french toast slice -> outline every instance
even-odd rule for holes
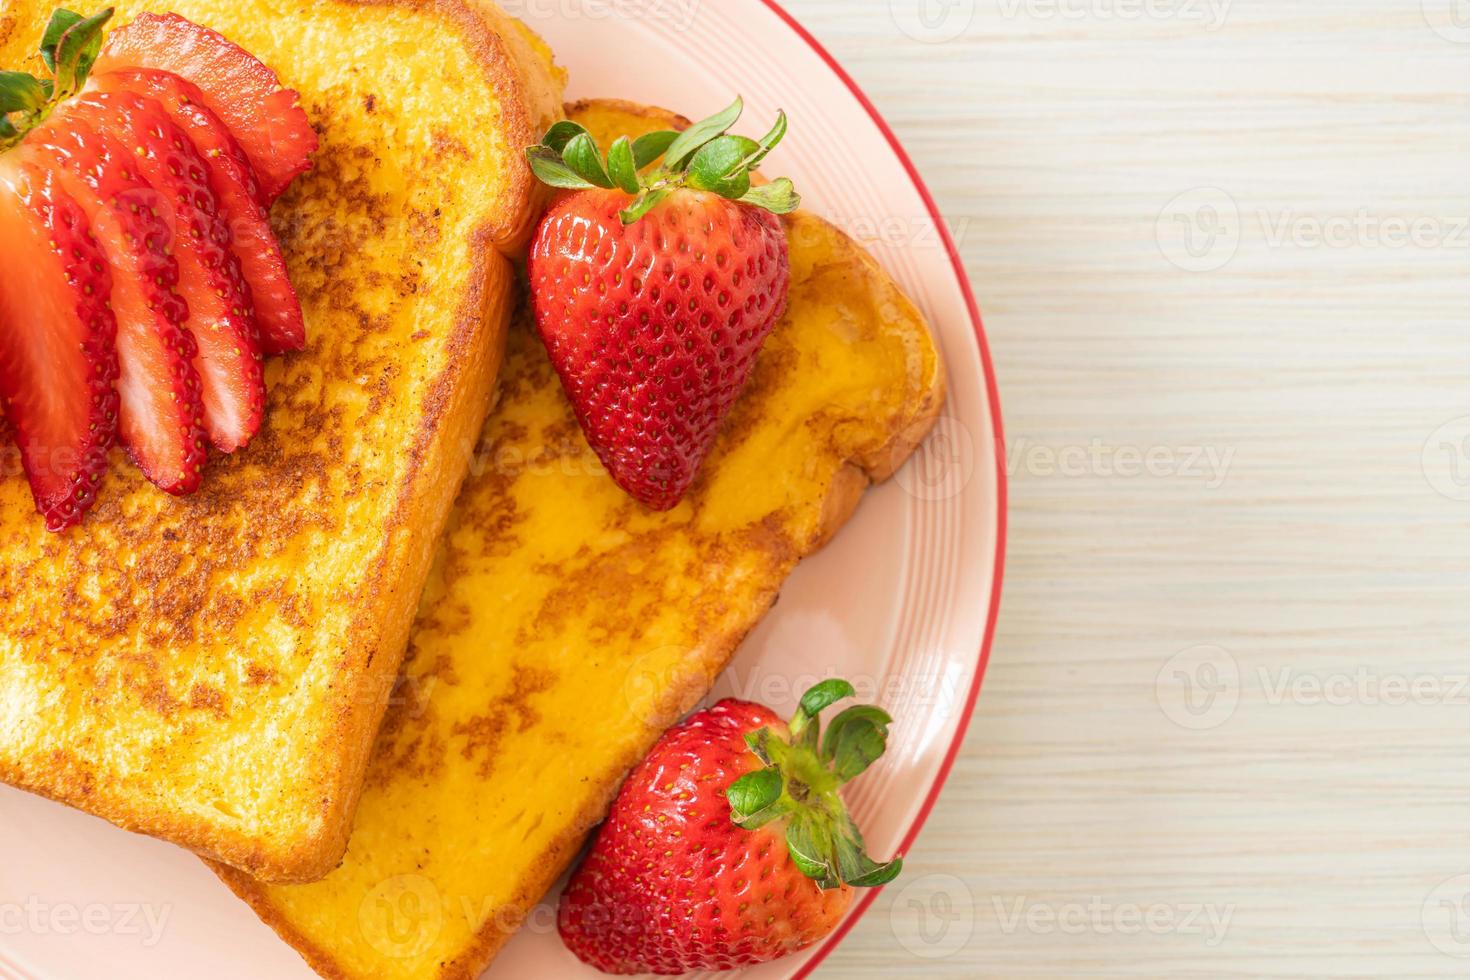
[[[752,381],[737,404],[689,497],[670,513],[648,512],[615,486],[587,445],[525,309],[512,325],[497,407],[486,422],[475,467],[460,494],[421,604],[402,682],[378,740],[346,860],[322,882],[298,886],[265,886],[232,869],[217,868],[224,880],[324,977],[384,980],[477,977],[573,858],[586,834],[604,815],[623,778],[664,730],[706,694],[742,639],[770,608],[794,564],[823,545],[850,516],[867,486],[892,474],[930,429],[944,401],[943,365],[923,316],[863,249],[822,219],[800,212],[787,218],[792,271],[788,311],[759,355]],[[681,123],[666,113],[614,101],[568,107],[601,143]]]
[[[213,460],[201,491],[181,500],[155,490],[119,455],[86,522],[63,535],[50,535],[36,516],[18,465],[0,473],[0,779],[276,881],[318,879],[341,860],[372,745],[398,671],[433,552],[489,407],[514,293],[511,261],[531,228],[540,198],[521,153],[560,112],[561,75],[542,44],[483,0],[163,0],[120,0],[113,24],[127,24],[140,10],[172,11],[224,34],[269,64],[300,97],[322,144],[312,167],[274,207],[272,217],[306,315],[307,348],[267,364],[268,416],[250,448]],[[37,44],[55,0],[0,0],[0,65],[34,69]],[[79,0],[83,14],[101,7],[99,0]]]

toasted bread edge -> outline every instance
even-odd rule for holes
[[[388,694],[400,668],[428,568],[475,449],[477,437],[490,408],[514,300],[514,273],[509,259],[528,238],[543,201],[542,187],[526,167],[519,167],[503,193],[499,216],[478,228],[471,242],[473,291],[464,299],[449,342],[447,366],[430,386],[429,407],[407,452],[411,459],[370,576],[352,600],[356,613],[342,654],[344,675],[356,683],[338,688],[331,713],[336,718],[304,765],[312,769],[319,759],[333,778],[322,786],[317,832],[261,847],[250,841],[223,840],[200,850],[266,884],[315,882],[330,873],[344,857],[375,738],[387,706]],[[489,0],[349,0],[364,6],[396,6],[428,12],[452,21],[500,100],[511,145],[532,145],[559,112],[559,94],[565,78],[537,37]],[[418,583],[417,588],[403,589],[401,582]]]
[[[351,673],[356,686],[339,688],[333,713],[340,719],[316,747],[315,758],[340,760],[322,805],[324,812],[320,835],[291,843],[278,858],[250,868],[257,878],[274,884],[316,881],[333,871],[345,854],[374,741],[405,652],[424,581],[457,493],[468,471],[476,437],[489,410],[514,302],[514,274],[509,261],[490,247],[485,233],[474,249],[487,260],[475,290],[466,301],[449,350],[452,366],[435,379],[429,397],[432,408],[421,421],[409,453],[411,460],[373,574],[356,601],[358,610],[377,610],[379,614],[362,613],[353,626],[345,656],[360,662],[360,669]],[[386,569],[399,569],[400,577],[386,576]],[[419,588],[404,588],[402,583],[420,583]]]

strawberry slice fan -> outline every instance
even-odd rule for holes
[[[210,446],[228,454],[249,445],[266,414],[262,356],[301,350],[306,342],[302,311],[267,216],[270,205],[309,164],[318,143],[294,91],[284,88],[270,68],[219,34],[174,15],[145,14],[103,38],[114,12],[110,8],[88,17],[63,9],[51,16],[39,50],[50,77],[0,71],[0,248],[10,252],[12,274],[0,280],[0,394],[38,510],[52,532],[77,524],[96,500],[114,443],[119,442],[149,481],[170,494],[188,494],[199,488]]]

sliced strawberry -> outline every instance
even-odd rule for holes
[[[260,428],[264,410],[265,390],[257,325],[250,296],[229,243],[229,232],[208,182],[208,167],[185,134],[169,118],[158,102],[130,93],[90,93],[65,105],[66,119],[83,120],[134,150],[133,160],[144,179],[162,195],[157,210],[169,224],[179,269],[178,290],[190,310],[186,325],[199,349],[194,364],[201,381],[206,429],[214,446],[227,453],[245,446]]]
[[[170,234],[159,194],[143,180],[130,161],[136,158],[119,142],[64,112],[57,112],[49,123],[29,134],[20,151],[55,169],[59,183],[81,208],[112,272],[111,304],[117,320],[119,434],[134,460],[152,482],[170,493],[188,493],[197,487],[207,454],[199,378],[193,366],[196,346],[183,324],[189,315],[187,305],[175,292],[179,267],[170,253]]]
[[[91,88],[103,92],[130,92],[156,100],[190,138],[208,166],[211,186],[230,231],[233,249],[251,293],[260,330],[261,349],[264,354],[279,354],[304,348],[305,329],[299,300],[289,279],[285,263],[264,208],[258,202],[258,182],[247,157],[222,121],[204,105],[200,89],[181,77],[168,72],[140,69],[115,71],[91,78]]]
[[[97,75],[122,68],[151,68],[172,72],[195,84],[203,93],[204,104],[228,126],[249,158],[260,179],[260,203],[268,205],[301,173],[306,171],[319,140],[299,106],[299,93],[282,87],[277,75],[258,59],[218,33],[173,14],[144,14],[139,15],[131,24],[112,30],[93,71]]]
[[[105,258],[89,233],[86,215],[45,170],[24,163],[21,155],[11,153],[0,159],[0,261],[6,270],[0,277],[0,391],[37,507],[52,532],[77,523],[93,502],[107,465],[107,453],[115,438],[118,413],[116,327],[107,303],[112,281]]]

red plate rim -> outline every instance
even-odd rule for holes
[[[925,181],[888,123],[860,86],[827,49],[776,0],[763,0],[766,6],[788,26],[818,55],[857,99],[887,141],[917,190],[939,234],[960,286],[972,323],[982,363],[996,447],[996,550],[992,591],[977,668],[953,738],[918,815],[900,842],[897,852],[906,855],[927,821],[952,770],[972,718],[990,656],[998,618],[1006,552],[1008,485],[1004,462],[1006,455],[999,389],[979,309],[964,264],[948,228]],[[815,971],[870,908],[882,889],[868,889],[851,912],[794,976],[793,980],[803,980]]]

